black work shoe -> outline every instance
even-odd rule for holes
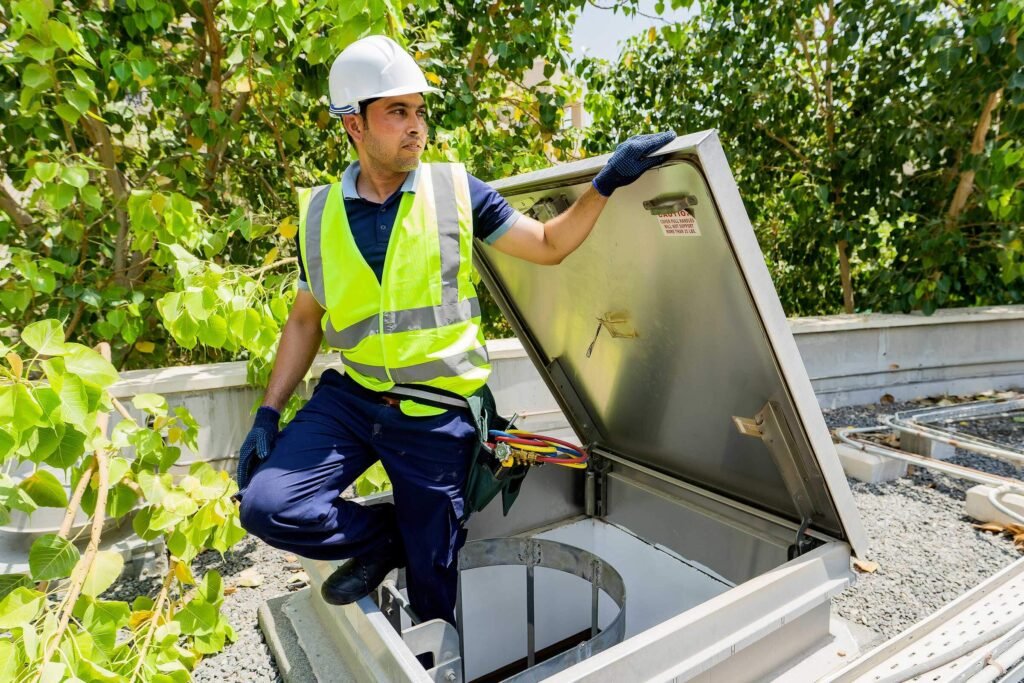
[[[367,595],[377,588],[391,570],[405,565],[399,553],[392,551],[353,559],[340,566],[321,585],[321,594],[325,602],[334,605],[343,605],[352,603]]]

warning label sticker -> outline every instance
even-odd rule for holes
[[[700,231],[694,216],[684,209],[680,211],[659,215],[658,219],[666,236],[700,236]]]

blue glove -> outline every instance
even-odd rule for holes
[[[236,480],[240,490],[245,488],[259,464],[270,455],[279,430],[280,413],[271,407],[263,406],[258,409],[253,426],[240,448],[238,464],[236,474]]]
[[[662,161],[665,156],[647,158],[647,155],[672,141],[677,136],[672,130],[659,133],[633,136],[618,146],[606,165],[593,180],[593,185],[599,194],[609,197],[615,189],[632,183],[646,171]]]

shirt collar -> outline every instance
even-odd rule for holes
[[[342,181],[342,189],[344,199],[360,199],[358,192],[356,183],[360,170],[360,165],[357,160],[347,167],[343,174]],[[400,188],[399,192],[408,192],[415,193],[417,185],[420,169],[419,164],[415,169],[410,172]]]

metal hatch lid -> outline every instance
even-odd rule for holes
[[[581,440],[637,463],[847,542],[862,557],[867,545],[852,495],[716,132],[711,130],[679,137],[658,151],[668,159],[613,195],[588,239],[559,266],[541,266],[515,259],[477,241],[476,254],[479,271]],[[517,209],[546,221],[564,210],[585,191],[611,155],[605,155],[491,183]]]

